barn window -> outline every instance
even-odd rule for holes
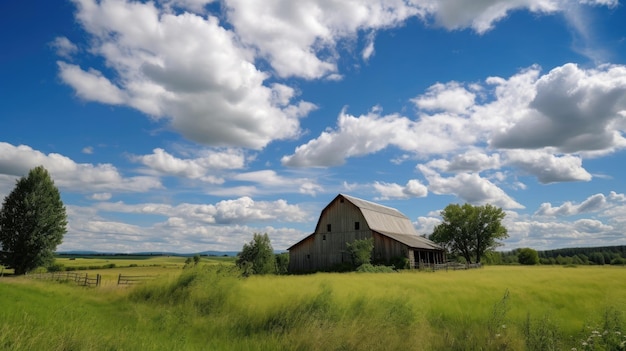
[[[310,254],[307,254],[306,257],[308,259],[310,259]]]
[[[360,221],[359,223],[358,221],[354,223],[354,226],[355,230],[359,230],[360,228]]]
[[[327,232],[331,232],[331,224],[327,224]]]
[[[340,203],[344,203],[344,199],[342,197],[340,200]]]
[[[324,233],[323,238],[323,240],[326,240],[326,236]]]

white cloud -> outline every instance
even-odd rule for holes
[[[57,55],[70,60],[72,56],[78,52],[78,47],[73,43],[66,37],[61,36],[56,38],[50,45],[56,50]]]
[[[622,120],[620,112],[626,110],[626,66],[601,66],[596,69],[584,70],[573,64],[566,64],[551,71],[532,84],[535,91],[535,98],[527,106],[519,106],[521,112],[514,122],[503,130],[495,133],[490,143],[493,147],[504,148],[518,148],[533,149],[547,147],[554,147],[561,152],[570,153],[586,151],[613,150],[626,147],[626,140],[619,129],[615,128],[615,123]]]
[[[245,157],[242,151],[238,150],[233,150],[215,151],[211,150],[197,151],[198,157],[194,158],[184,159],[178,158],[170,154],[162,149],[158,148],[153,150],[153,154],[138,156],[133,156],[132,159],[143,164],[159,174],[181,177],[192,179],[199,179],[209,183],[220,184],[224,182],[222,178],[212,174],[222,170],[230,170],[243,168],[245,164]]]
[[[9,175],[19,177],[26,175],[30,169],[42,165],[50,172],[56,186],[72,192],[88,192],[92,191],[103,192],[117,191],[126,192],[142,192],[163,187],[157,178],[146,176],[124,177],[112,164],[97,164],[77,163],[68,157],[55,153],[45,154],[26,145],[15,146],[4,142],[0,142],[0,174]]]
[[[490,204],[507,209],[520,209],[524,207],[506,194],[503,190],[488,180],[475,173],[460,173],[448,178],[443,177],[435,171],[424,165],[417,165],[418,168],[426,178],[428,182],[428,190],[436,194],[449,194],[454,195],[466,202],[479,205],[486,204]]]
[[[87,154],[93,154],[93,147],[91,146],[87,146],[82,149],[82,153]]]
[[[566,155],[556,156],[545,151],[533,150],[510,150],[506,152],[506,163],[515,166],[523,171],[536,177],[541,183],[545,184],[557,182],[576,181],[590,181],[592,177],[582,166],[582,158],[572,155]]]
[[[386,200],[396,198],[405,199],[409,198],[422,197],[426,197],[428,193],[427,187],[423,185],[420,181],[415,179],[410,179],[404,187],[400,185],[395,183],[375,182],[373,186],[375,189],[381,196],[376,199],[379,200]]]
[[[112,198],[112,194],[107,192],[103,193],[95,193],[90,196],[91,199],[99,201],[107,201],[111,199]]]
[[[213,146],[233,146],[260,149],[273,140],[291,138],[299,134],[299,119],[313,109],[314,105],[301,101],[291,102],[288,98],[277,102],[274,98],[277,94],[284,96],[284,86],[278,85],[268,86],[264,84],[269,74],[259,71],[254,64],[254,51],[241,47],[233,32],[221,26],[217,17],[209,15],[203,17],[187,12],[176,15],[151,2],[145,3],[110,0],[98,2],[91,0],[75,0],[78,8],[76,18],[91,37],[91,51],[104,59],[107,67],[116,78],[114,82],[94,69],[84,70],[76,65],[59,62],[60,78],[76,90],[78,97],[103,103],[128,105],[156,118],[167,118],[172,128],[190,140]],[[203,1],[192,3],[202,5]]]
[[[607,198],[602,194],[594,194],[578,205],[568,201],[559,206],[554,207],[549,203],[543,203],[535,213],[538,216],[549,216],[553,217],[560,216],[569,216],[595,212],[605,209],[607,205]],[[609,199],[613,200],[610,196]]]
[[[558,1],[552,0],[531,0],[509,1],[500,0],[478,1],[449,0],[437,1],[432,0],[428,2],[431,11],[439,24],[450,30],[470,27],[478,33],[483,33],[492,29],[494,24],[504,18],[512,11],[526,9],[532,12],[539,13],[551,13],[559,10],[559,6],[567,6],[566,2],[562,4]]]
[[[232,176],[232,180],[238,181],[255,183],[259,185],[261,189],[253,188],[243,188],[248,192],[247,194],[261,193],[270,190],[274,191],[278,189],[282,192],[294,192],[311,195],[315,196],[318,192],[323,191],[322,187],[316,183],[315,179],[296,177],[285,177],[272,170],[259,170],[261,171],[256,171],[237,174]],[[237,192],[241,194],[243,192]]]
[[[489,155],[476,150],[470,150],[468,152],[454,156],[451,160],[441,159],[429,161],[426,166],[437,169],[444,172],[479,172],[490,169],[498,169],[501,167],[500,154],[495,154]]]
[[[297,147],[293,155],[284,156],[281,161],[285,166],[300,167],[324,167],[335,166],[343,164],[346,158],[362,156],[377,152],[386,148],[391,145],[406,151],[410,151],[424,155],[450,152],[475,141],[474,136],[467,129],[467,120],[447,115],[427,116],[416,122],[396,114],[382,116],[375,110],[366,115],[355,117],[343,112],[338,117],[337,129],[323,132],[318,138],[311,140],[306,144]]]
[[[127,99],[125,93],[108,79],[102,75],[102,73],[92,68],[88,72],[81,69],[79,66],[59,61],[57,63],[59,67],[61,79],[66,83],[74,88],[78,96],[83,99],[95,101],[107,104],[119,105],[124,103]]]
[[[97,211],[127,213],[150,215],[156,215],[166,218],[180,219],[187,225],[195,224],[199,225],[208,224],[225,224],[273,221],[292,222],[301,222],[308,219],[308,214],[301,210],[298,205],[290,205],[285,200],[267,201],[255,201],[249,197],[242,197],[234,200],[224,200],[214,204],[196,204],[184,203],[174,206],[163,204],[154,203],[134,204],[130,205],[122,202],[109,203],[102,202],[95,205]]]
[[[424,110],[445,111],[460,114],[465,114],[474,104],[476,98],[475,94],[467,90],[457,82],[450,82],[445,84],[438,83],[430,87],[429,88],[426,94],[415,98],[411,100],[417,107]]]
[[[421,216],[423,217],[418,217],[417,221],[413,223],[417,231],[421,235],[426,234],[427,236],[433,233],[435,227],[442,222],[440,218],[434,217],[425,217]]]
[[[399,26],[407,18],[424,13],[424,9],[404,1],[392,0],[385,0],[365,2],[334,0],[323,1],[315,0],[303,0],[296,2],[288,0],[270,0],[259,2],[252,2],[244,0],[227,0],[228,19],[244,42],[258,48],[262,56],[267,59],[280,77],[298,76],[308,79],[316,79],[330,76],[338,71],[336,47],[339,41],[356,37],[360,31],[372,32],[374,30]],[[369,41],[363,52],[364,58],[369,58],[373,52],[373,41]]]

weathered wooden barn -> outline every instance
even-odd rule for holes
[[[443,249],[432,241],[418,235],[410,220],[396,209],[353,197],[344,194],[340,194],[322,210],[314,232],[292,246],[288,248],[290,258],[289,265],[289,272],[309,272],[329,269],[340,264],[351,262],[351,258],[347,250],[346,244],[357,240],[374,238],[374,246],[372,260],[376,262],[389,262],[400,257],[407,258],[412,267],[441,263],[445,262],[445,254]]]

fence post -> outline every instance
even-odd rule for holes
[[[122,274],[120,273],[118,276],[118,280],[117,285],[120,285],[121,277]]]
[[[99,287],[101,282],[101,275],[99,274],[97,274],[96,286]]]

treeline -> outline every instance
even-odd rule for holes
[[[561,249],[538,251],[539,263],[545,265],[622,265],[626,264],[626,246],[607,246],[604,247],[565,248]],[[515,249],[515,250],[504,252],[492,252],[487,255],[485,263],[492,264],[519,264],[519,254],[524,249]]]

